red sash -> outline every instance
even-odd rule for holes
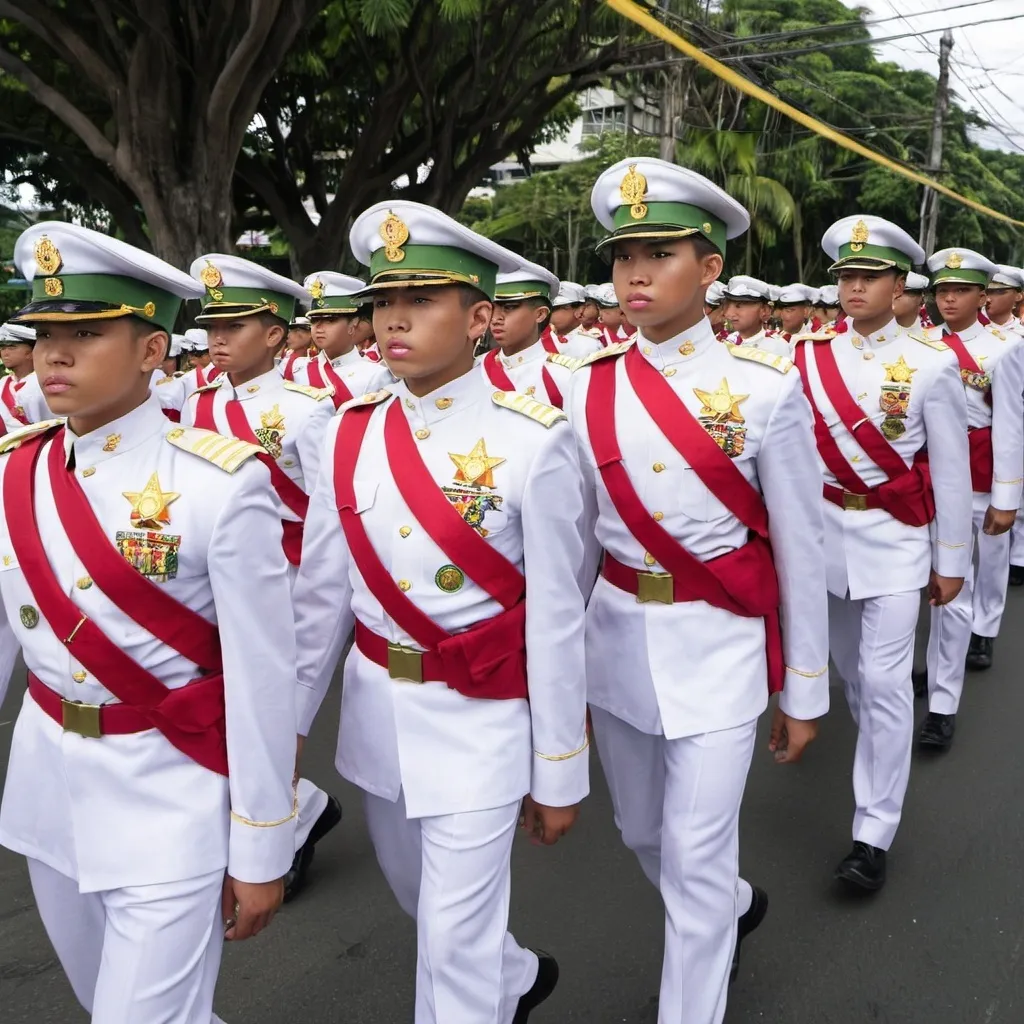
[[[601,330],[602,336],[600,340],[603,347],[607,347],[619,343],[619,339],[616,333],[606,326],[602,325]]]
[[[272,486],[283,504],[298,517],[300,521],[283,520],[283,548],[290,564],[298,566],[301,560],[302,528],[308,509],[308,496],[281,468],[259,440],[248,421],[240,402],[236,399],[229,399],[225,406],[225,413],[232,436],[258,446],[262,449],[255,457],[269,469]],[[214,415],[215,391],[202,391],[197,398],[195,425],[200,428],[217,431],[217,426]]]
[[[753,539],[729,555],[706,562],[695,557],[662,527],[644,506],[629,477],[615,432],[616,359],[604,359],[592,365],[586,401],[587,428],[599,472],[614,507],[631,534],[671,575],[673,601],[703,601],[743,617],[763,618],[765,623],[769,691],[775,693],[783,688],[785,672],[780,624],[778,582],[768,538],[768,515],[763,499],[679,399],[666,381],[634,347],[625,353],[625,371],[634,390],[661,433],[684,458],[707,488],[753,533]],[[623,577],[620,566],[638,578],[649,574],[623,566],[606,554],[604,574],[615,586]]]
[[[384,437],[388,463],[401,495],[418,522],[451,562],[502,605],[506,611],[459,634],[449,634],[421,611],[397,585],[373,547],[356,507],[354,477],[360,451],[375,406],[358,406],[347,411],[342,418],[335,446],[335,488],[340,520],[352,557],[366,584],[387,615],[425,651],[422,660],[423,679],[441,681],[467,697],[495,699],[527,698],[525,647],[525,580],[519,570],[470,527],[441,491],[424,464],[399,403],[393,402],[385,413]],[[381,639],[363,626],[357,626],[357,643],[369,658],[381,662]]]
[[[286,380],[294,382],[295,362],[299,356],[298,350],[291,350],[282,362],[280,370],[282,377]]]
[[[371,362],[378,363],[382,361],[382,357],[375,343],[362,351],[363,357],[369,359]]]
[[[622,325],[626,339],[632,338],[636,334],[637,328],[633,325],[625,321]]]
[[[979,364],[973,357],[962,340],[957,333],[949,333],[943,335],[942,339],[953,352],[957,359],[962,378],[966,386],[971,386],[966,382],[969,376],[976,375],[980,377],[985,376]],[[991,407],[992,403],[991,384],[984,391],[984,401]]]
[[[204,387],[211,383],[219,376],[222,370],[210,363],[205,373],[203,367],[197,365],[196,370],[197,387]]]
[[[843,508],[860,509],[882,508],[899,521],[912,526],[924,526],[934,518],[935,510],[926,452],[916,453],[912,469],[907,466],[847,389],[837,365],[830,341],[815,346],[815,363],[824,389],[845,427],[868,455],[888,477],[888,481],[876,488],[870,488],[847,462],[815,403],[809,383],[807,369],[807,346],[814,343],[806,341],[796,345],[793,358],[801,374],[804,391],[812,409],[816,444],[821,458],[840,486],[822,485],[825,499]]]
[[[45,434],[31,439],[12,452],[4,480],[4,507],[18,512],[7,517],[11,541],[21,569],[41,614],[79,662],[128,708],[138,712],[146,722],[143,728],[157,728],[174,747],[214,773],[228,774],[222,665],[217,628],[139,574],[114,550],[72,471],[65,468],[62,427],[51,440],[48,468],[56,511],[73,549],[105,596],[123,613],[181,655],[196,663],[206,673],[183,687],[172,690],[123,652],[78,608],[55,577],[39,535],[35,511],[34,477]]]
[[[8,375],[4,380],[3,386],[0,390],[0,397],[13,418],[23,425],[28,425],[29,421],[19,406],[15,398],[15,392],[19,385],[12,376]]]
[[[516,391],[515,386],[498,357],[498,349],[492,349],[484,355],[483,363],[485,372],[491,384],[497,388],[506,391]],[[559,409],[563,409],[563,397],[547,367],[542,367],[541,376],[548,398],[549,404]]]
[[[545,352],[557,354],[559,350],[558,347],[558,336],[553,327],[549,323],[539,337]]]
[[[336,410],[347,401],[351,401],[354,396],[338,375],[329,360],[324,363],[321,370],[321,361],[317,358],[310,361],[307,365],[307,375],[311,385],[318,388],[333,387],[334,391],[332,398],[334,406]]]

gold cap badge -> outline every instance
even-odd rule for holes
[[[620,195],[624,204],[630,204],[630,216],[636,220],[642,220],[647,216],[648,208],[643,201],[649,188],[645,176],[637,171],[637,164],[631,164],[620,185]]]
[[[323,299],[324,293],[324,286],[322,281],[317,277],[311,284],[309,290],[311,296],[314,300],[319,301]]]
[[[867,224],[862,220],[858,220],[854,226],[851,235],[851,251],[856,253],[862,251],[864,244],[869,240],[869,230]]]
[[[62,256],[57,248],[48,237],[42,236],[36,244],[34,250],[34,256],[37,266],[44,275],[51,275],[57,273],[62,267]]]
[[[52,297],[60,297],[63,293],[64,289],[62,280],[58,277],[47,277],[44,282],[44,290],[46,295]]]
[[[408,226],[391,211],[388,216],[379,229],[380,236],[385,243],[385,256],[388,262],[394,263],[401,262],[406,258],[402,246],[409,240],[410,234]]]
[[[950,253],[946,260],[945,267],[948,269],[956,270],[961,268],[963,263],[963,259],[961,255],[955,251]]]

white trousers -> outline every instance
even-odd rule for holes
[[[493,809],[414,819],[407,818],[403,794],[394,802],[363,792],[367,825],[382,870],[402,909],[417,922],[417,962],[414,1024],[511,1024],[520,997],[531,988],[537,976],[538,962],[536,954],[519,946],[507,930],[511,890],[510,865],[511,850],[520,815],[519,801]]]
[[[983,534],[984,510],[974,510],[974,535],[976,542],[976,561],[958,596],[950,604],[930,610],[930,630],[927,656],[929,703],[929,710],[941,714],[957,714],[965,682],[965,662],[972,632],[980,636],[993,638],[998,635],[1006,600],[1010,559],[1010,539],[1008,534],[992,536]]]
[[[1017,566],[1024,566],[1024,513],[1019,511],[1012,527],[1009,533],[1010,537],[1010,563]]]
[[[911,677],[916,626],[920,607],[920,593],[915,591],[854,601],[829,595],[830,654],[843,680],[848,705],[858,730],[853,772],[853,784],[856,807],[852,831],[854,839],[888,851],[898,827],[909,778],[914,726],[914,703]]]
[[[221,918],[223,870],[184,881],[81,894],[75,880],[34,859],[27,860],[36,903],[45,928],[77,998],[91,1017],[92,1024],[212,1024],[220,1021],[211,1011],[223,944],[223,924]]]
[[[599,755],[612,798],[616,822],[626,846],[636,854],[647,877],[659,888],[665,908],[665,946],[660,992],[658,1024],[722,1024],[738,918],[749,906],[750,888],[738,878],[740,807],[754,748],[757,720],[731,729],[672,740],[640,732],[608,712],[592,706],[591,714]],[[746,898],[737,895],[741,886]]]
[[[300,778],[297,785],[296,794],[298,805],[298,813],[296,825],[295,847],[296,853],[306,841],[313,826],[328,804],[328,795],[305,778]]]

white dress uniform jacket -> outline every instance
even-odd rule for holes
[[[600,350],[604,347],[602,331],[598,327],[586,328],[579,326],[564,336],[566,344],[564,350],[560,343],[558,351],[575,358],[583,358],[592,353]]]
[[[32,371],[19,381],[9,374],[3,377],[0,386],[2,390],[2,400],[0,400],[0,415],[5,433],[20,429],[25,425],[12,413],[5,399],[10,398],[15,408],[19,409],[28,423],[35,423],[52,417],[36,374]]]
[[[326,386],[331,385],[323,367],[329,362],[334,371],[350,393],[352,399],[388,386],[393,379],[385,364],[372,362],[364,357],[354,348],[347,353],[329,361],[326,353],[320,351],[315,360],[308,360],[295,372],[295,382],[313,387],[321,386],[310,380],[309,373],[311,365],[318,364]]]
[[[780,334],[769,334],[767,330],[763,329],[752,337],[745,339],[737,332],[733,332],[728,339],[730,343],[743,347],[751,347],[760,349],[778,356],[789,358],[792,350],[791,344]]]
[[[516,391],[535,398],[542,403],[551,404],[555,396],[549,393],[544,381],[543,370],[547,371],[564,402],[567,401],[574,364],[570,358],[557,354],[548,353],[539,341],[520,352],[507,357],[500,349],[494,349],[495,358],[515,387]],[[480,370],[485,380],[492,388],[497,385],[491,381],[484,362],[489,356],[485,355],[479,362]]]

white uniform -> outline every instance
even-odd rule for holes
[[[565,354],[575,358],[583,358],[603,348],[603,334],[599,327],[586,328],[581,325],[568,333],[565,337]],[[559,344],[559,352],[563,351]]]
[[[887,415],[880,405],[887,381],[897,380],[908,395],[901,435],[888,443],[909,467],[920,450],[928,448],[936,512],[931,527],[905,525],[882,509],[845,509],[824,500],[831,654],[844,681],[848,703],[859,730],[854,765],[855,813],[852,838],[878,848],[889,849],[898,826],[909,776],[913,729],[912,661],[921,590],[928,582],[930,569],[949,577],[963,577],[970,565],[970,488],[966,430],[966,405],[957,365],[949,350],[917,341],[893,321],[872,335],[863,338],[851,327],[828,342],[807,342],[808,382],[814,401],[848,465],[870,488],[883,484],[889,478],[845,428],[822,386],[815,355],[819,345],[830,345],[846,388],[861,406],[865,416],[880,428]],[[825,484],[841,486],[820,459]]]
[[[131,497],[155,481],[170,517],[159,532],[175,554],[154,580],[169,596],[218,625],[223,656],[229,779],[198,765],[155,730],[95,739],[64,731],[27,693],[14,730],[0,821],[0,843],[26,856],[42,919],[81,1004],[102,1024],[139,1021],[209,1024],[223,932],[220,899],[224,871],[245,882],[267,882],[283,876],[293,856],[294,678],[295,648],[292,622],[279,612],[288,602],[288,578],[280,547],[281,519],[268,493],[267,471],[251,458],[235,468],[229,459],[246,460],[252,447],[218,440],[215,456],[228,472],[193,453],[211,451],[209,433],[175,428],[152,397],[134,411],[86,436],[64,435],[66,458],[110,542],[132,561],[125,544],[148,536],[133,525]],[[0,630],[0,700],[20,646],[29,669],[66,700],[94,704],[115,702],[114,696],[76,660],[74,643],[55,634],[37,607],[10,540],[7,517],[25,513],[8,508],[0,525],[0,593],[4,602]],[[55,510],[44,449],[35,474],[35,511],[46,554],[63,591],[125,653],[175,691],[197,676],[198,668],[119,610],[90,578],[62,528]],[[10,465],[10,456],[0,457],[0,484]]]
[[[562,405],[567,401],[573,366],[572,360],[559,354],[548,353],[540,341],[521,351],[508,357],[499,349],[495,349],[495,359],[512,382],[516,391],[548,404]],[[488,377],[486,363],[487,355],[477,362],[485,381],[493,387],[498,385]],[[556,394],[551,393],[544,378],[545,370],[556,388]],[[562,402],[555,401],[561,395]]]
[[[530,699],[469,699],[439,682],[415,685],[392,678],[354,646],[346,660],[337,766],[340,774],[364,790],[368,821],[380,864],[403,908],[417,919],[419,948],[415,1021],[419,1024],[510,1024],[519,998],[535,981],[538,960],[508,935],[509,857],[521,799],[528,792],[541,804],[568,807],[588,793],[585,712],[583,597],[575,583],[582,559],[580,474],[572,434],[560,413],[518,395],[496,392],[475,369],[430,395],[416,398],[401,381],[380,394],[355,468],[355,508],[385,569],[420,610],[449,633],[496,616],[502,608],[435,544],[401,497],[387,460],[382,433],[386,414],[396,403],[413,431],[427,471],[494,548],[520,569],[529,564],[526,641]],[[340,524],[334,477],[334,450],[344,410],[329,430],[320,479],[311,501],[304,539],[305,553],[295,590],[299,657],[299,733],[308,732],[355,619],[393,644],[416,647],[379,604],[353,562]],[[530,406],[550,428],[499,404]],[[459,483],[459,461],[469,472]]]
[[[357,349],[353,348],[347,353],[329,361],[332,368],[349,392],[352,399],[388,386],[393,379],[385,364],[366,360]],[[295,373],[295,383],[316,387],[322,386],[310,380],[309,375],[310,368],[315,362],[318,366],[326,387],[331,385],[324,368],[328,361],[326,353],[320,351],[315,360],[307,360]]]
[[[781,334],[769,333],[765,328],[749,338],[744,339],[738,332],[733,332],[728,339],[729,343],[744,347],[751,347],[760,349],[778,356],[789,358],[792,352],[792,346]]]
[[[974,575],[969,571],[958,597],[950,604],[932,609],[928,650],[929,710],[942,714],[956,714],[964,684],[965,664],[971,633],[990,638],[997,636],[1005,604],[1010,558],[1010,533],[990,537],[981,531],[989,505],[1002,511],[1019,509],[1024,477],[1024,347],[1019,336],[976,323],[957,334],[987,379],[974,386],[964,380],[969,429],[991,428],[994,473],[990,489],[973,492],[973,526],[978,561]],[[942,330],[932,329],[926,337],[941,344]]]
[[[666,908],[666,936],[659,1021],[714,1024],[722,1021],[738,916],[750,905],[750,886],[738,880],[738,814],[753,750],[756,722],[768,701],[765,627],[762,618],[744,618],[701,601],[669,604],[643,602],[599,576],[587,609],[588,696],[602,763],[625,844],[636,853],[648,878],[660,889]],[[781,707],[797,719],[815,719],[828,711],[827,632],[820,482],[815,472],[810,412],[791,362],[765,353],[719,344],[706,318],[690,331],[657,345],[636,334],[633,345],[666,379],[690,413],[699,418],[704,401],[694,390],[729,392],[741,416],[742,444],[733,464],[764,498],[781,593],[786,671]],[[643,505],[681,546],[705,562],[745,545],[749,531],[700,480],[697,473],[663,435],[628,381],[624,357],[616,364],[616,432],[625,467]],[[661,572],[619,517],[597,470],[585,412],[591,368],[586,365],[575,373],[569,413],[576,434],[592,507],[587,536],[621,563],[643,571]]]
[[[164,375],[158,371],[159,375],[155,375],[151,383],[150,391],[156,396],[158,402],[168,417],[176,422],[180,419],[180,414],[185,402],[187,395],[184,384],[186,374]]]
[[[11,432],[24,426],[8,405],[9,400],[29,424],[53,417],[47,405],[37,377],[32,371],[20,380],[16,380],[11,374],[4,376],[0,382],[0,414],[4,432]]]
[[[283,356],[275,358],[275,365],[279,373],[284,374],[289,367],[291,368],[292,378],[294,379],[297,372],[309,361],[309,357],[305,355],[301,355],[293,350],[291,351],[286,351]]]

